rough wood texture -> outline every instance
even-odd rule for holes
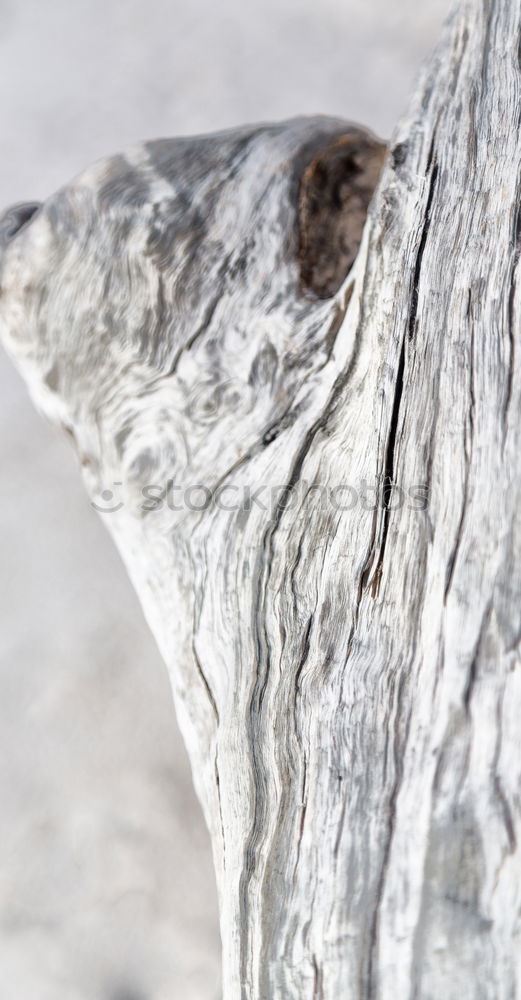
[[[509,1000],[521,996],[519,932],[521,882],[520,831],[521,602],[519,289],[517,284],[521,144],[520,5],[518,0],[473,0],[454,16],[395,137],[355,265],[337,294],[322,300],[303,287],[299,270],[298,185],[311,161],[347,132],[344,123],[311,119],[198,140],[152,143],[94,167],[46,204],[3,248],[0,321],[7,344],[41,406],[73,431],[88,487],[105,514],[169,666],[178,711],[213,841],[222,915],[225,1000],[397,1000]]]

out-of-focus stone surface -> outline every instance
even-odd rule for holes
[[[218,1000],[220,993],[216,900],[207,836],[192,789],[187,761],[174,719],[166,673],[119,560],[100,520],[85,500],[74,456],[67,442],[34,413],[21,382],[2,353],[0,360],[1,477],[0,524],[0,959],[2,1000]],[[404,104],[422,58],[435,42],[449,1],[319,0],[191,1],[131,0],[0,0],[0,205],[44,197],[93,160],[143,138],[213,130],[249,121],[283,118],[298,113],[325,112],[353,118],[388,136]]]

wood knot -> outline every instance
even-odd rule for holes
[[[352,266],[357,255],[370,202],[379,179],[387,149],[386,145],[364,130],[358,129],[351,134],[341,135],[319,152],[305,170],[300,183],[298,206],[300,279],[303,289],[310,290],[319,298],[329,298],[337,292]]]

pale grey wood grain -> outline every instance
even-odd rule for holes
[[[355,265],[337,296],[318,301],[300,288],[295,243],[295,186],[304,150],[345,128],[337,120],[305,119],[198,140],[147,144],[94,167],[44,205],[4,250],[0,275],[3,336],[40,406],[74,433],[91,496],[116,484],[121,507],[105,519],[120,549],[169,667],[177,708],[212,837],[220,894],[225,1000],[373,998],[511,998],[519,996],[520,824],[520,388],[517,289],[521,81],[518,54],[520,4],[467,0],[453,17],[397,131]],[[186,491],[198,483],[238,499],[235,511],[211,501],[203,511]],[[143,487],[179,486],[175,503],[143,509]],[[400,486],[406,497],[399,507],[388,493],[372,511],[363,486]],[[357,503],[338,502],[346,485],[357,490]],[[414,501],[420,487],[427,493],[427,508]],[[240,502],[260,489],[263,502]]]

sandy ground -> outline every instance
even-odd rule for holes
[[[166,673],[115,551],[84,496],[74,458],[67,443],[33,412],[20,381],[2,353],[0,357],[1,481],[0,530],[0,996],[10,1000],[219,1000],[219,952],[215,892],[207,839],[171,705]],[[0,0],[0,205],[44,197],[93,160],[141,138],[214,130],[247,121],[274,119],[319,111],[351,117],[388,136],[405,104],[421,60],[436,41],[449,0],[314,0],[223,0],[190,0]]]

